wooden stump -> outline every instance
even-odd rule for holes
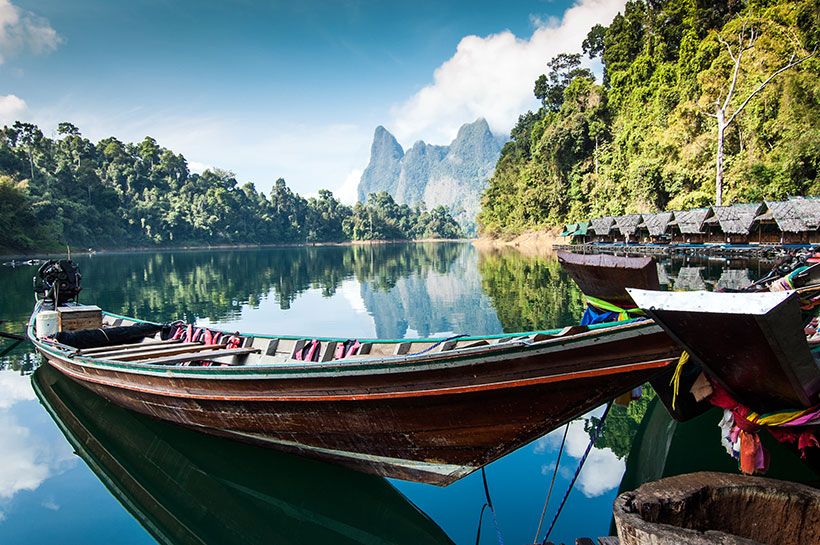
[[[804,485],[764,478],[705,472],[672,477],[645,484],[636,490],[622,494],[614,502],[614,515],[621,545],[795,545],[820,544],[820,491]]]

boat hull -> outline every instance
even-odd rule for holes
[[[43,366],[31,377],[35,392],[77,453],[119,501],[161,545],[201,545],[214,542],[223,545],[250,545],[294,542],[295,535],[300,543],[359,543],[453,545],[442,529],[385,480],[302,457],[292,456],[200,434],[119,408],[53,370],[50,366]]]
[[[679,351],[657,325],[637,322],[608,328],[605,332],[592,331],[531,349],[451,358],[442,353],[421,363],[345,371],[345,365],[318,365],[309,372],[299,365],[290,373],[251,366],[230,368],[231,374],[209,368],[150,372],[78,361],[47,350],[41,350],[56,369],[118,405],[149,415],[218,435],[332,461],[360,470],[384,476],[441,485],[446,485],[537,438],[565,422],[648,380],[675,360]]]

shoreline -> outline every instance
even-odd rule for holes
[[[553,254],[553,247],[565,245],[568,241],[566,237],[559,237],[560,229],[556,228],[547,230],[538,230],[526,231],[512,238],[493,238],[482,236],[473,240],[473,245],[478,249],[482,251],[494,251],[510,249],[516,250],[526,255],[532,255]]]
[[[90,250],[71,250],[72,255],[106,255],[135,253],[185,251],[220,250],[240,250],[270,248],[330,247],[359,246],[416,243],[463,243],[472,242],[474,239],[434,239],[427,238],[423,239],[362,240],[335,242],[295,243],[259,244],[218,244],[214,245],[200,244],[173,246],[140,246],[120,248],[94,248]],[[49,258],[65,256],[67,251],[44,250],[27,253],[0,254],[0,260],[8,261],[18,259],[23,260]]]

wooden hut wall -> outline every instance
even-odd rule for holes
[[[780,232],[780,238],[775,242],[786,244],[807,244],[819,242],[818,225],[820,221],[820,199],[798,197],[783,201],[767,201],[766,204],[776,225]],[[774,234],[768,229],[767,238],[774,238]]]
[[[614,217],[616,229],[615,238],[620,241],[627,242],[635,242],[637,237],[637,228],[641,221],[641,214],[631,214],[629,215]]]

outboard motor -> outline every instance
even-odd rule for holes
[[[38,270],[37,275],[33,278],[34,290],[37,297],[47,302],[53,303],[55,308],[71,301],[76,301],[81,289],[81,276],[78,266],[69,259],[64,260],[50,260],[44,263]]]

